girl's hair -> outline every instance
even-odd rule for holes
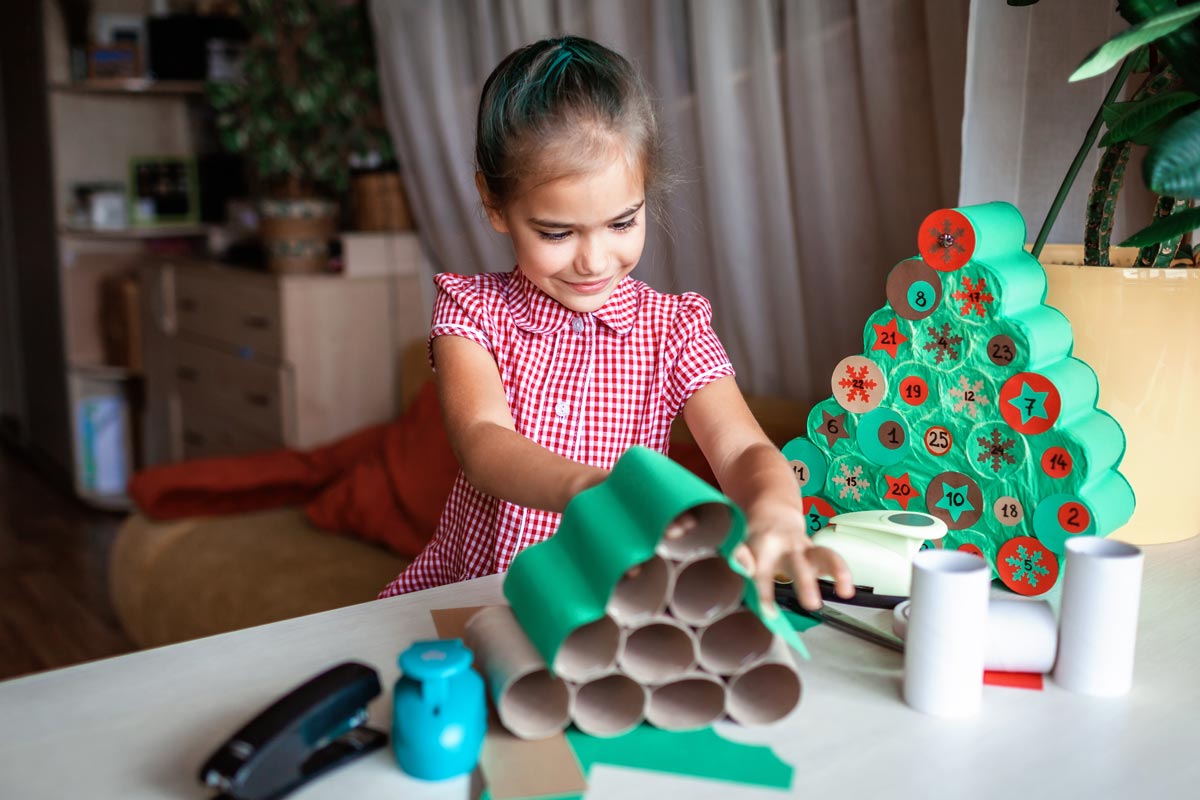
[[[510,53],[489,76],[482,91],[477,115],[476,164],[495,205],[503,207],[527,187],[565,176],[585,173],[607,164],[614,154],[621,154],[644,178],[648,205],[655,206],[668,181],[662,139],[649,93],[633,65],[621,55],[593,41],[575,35],[538,41]]]

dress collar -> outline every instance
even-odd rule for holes
[[[541,335],[556,332],[569,325],[573,318],[588,315],[572,311],[545,293],[529,280],[518,267],[513,270],[506,291],[506,301],[518,328],[527,332]],[[640,282],[627,275],[619,283],[604,305],[590,315],[620,335],[625,336],[633,329],[638,307]]]

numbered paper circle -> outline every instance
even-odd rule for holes
[[[895,464],[907,456],[910,448],[909,437],[905,421],[897,412],[888,408],[877,408],[862,416],[857,427],[857,441],[863,454],[876,464],[885,465]]]
[[[1055,479],[1061,479],[1069,476],[1073,471],[1075,464],[1075,460],[1071,454],[1064,446],[1053,446],[1046,449],[1041,456],[1040,465],[1043,472],[1048,476]]]
[[[819,497],[813,496],[803,497],[802,505],[806,519],[807,529],[810,536],[823,528],[827,527],[831,518],[836,516],[837,512],[829,502]]]
[[[912,406],[919,406],[925,403],[929,395],[929,386],[921,376],[909,375],[902,380],[899,387],[899,393],[901,400]]]
[[[1005,421],[1015,430],[1021,433],[1036,435],[1044,432],[1054,425],[1061,411],[1061,400],[1058,390],[1052,382],[1038,373],[1023,372],[1012,376],[1001,387],[999,398],[1000,412]]]
[[[935,270],[946,272],[957,270],[967,263],[974,253],[976,241],[973,227],[969,220],[956,209],[942,209],[929,214],[920,226],[918,237],[918,246],[922,259]]]
[[[942,301],[942,283],[938,274],[920,259],[908,259],[897,264],[890,272],[887,279],[886,291],[888,302],[899,316],[908,320],[921,320],[933,313]]]
[[[781,450],[791,466],[797,483],[801,490],[807,489],[810,493],[822,491],[828,472],[828,462],[823,452],[810,441],[804,438],[796,438],[787,443]]]
[[[993,514],[996,520],[1002,525],[1009,527],[1017,525],[1024,519],[1025,513],[1023,505],[1018,498],[1011,496],[1001,496],[993,505]]]
[[[948,471],[935,476],[930,482],[926,490],[926,510],[932,515],[942,520],[952,530],[960,530],[972,527],[977,523],[983,514],[984,504],[982,492],[977,483],[968,476],[960,472]]]
[[[995,565],[997,573],[1001,580],[1009,589],[1022,595],[1031,596],[1043,594],[1051,588],[1057,580],[1059,572],[1059,563],[1055,553],[1033,537],[1016,537],[1007,541],[998,550]]]
[[[881,369],[874,361],[862,356],[850,356],[839,362],[832,375],[831,382],[834,397],[841,406],[852,413],[863,414],[878,406],[887,388],[886,379]]]
[[[1057,554],[1065,554],[1065,543],[1069,537],[1084,535],[1096,535],[1096,530],[1094,514],[1086,503],[1076,495],[1063,493],[1048,496],[1039,502],[1034,512],[1033,523],[1034,532],[1040,541]]]
[[[995,547],[990,538],[982,532],[972,529],[950,531],[943,537],[942,548],[948,550],[957,550],[970,553],[982,557],[994,574],[995,569],[994,564]]]
[[[927,451],[936,456],[944,456],[952,450],[954,442],[952,434],[947,428],[940,426],[932,426],[926,430],[923,436],[923,441]]]
[[[992,337],[987,343],[987,354],[990,361],[997,366],[1008,367],[1017,359],[1018,353],[1017,345],[1013,338],[1005,334],[1000,334]]]

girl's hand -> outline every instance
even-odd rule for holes
[[[852,597],[855,590],[850,571],[842,558],[831,549],[813,545],[807,533],[806,521],[803,512],[790,503],[772,503],[747,509],[748,525],[747,539],[735,552],[735,557],[754,577],[764,609],[775,609],[774,586],[777,574],[791,572],[797,596],[805,609],[818,610],[822,604],[817,579],[826,576],[833,577],[837,596],[844,598]]]

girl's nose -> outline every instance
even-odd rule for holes
[[[599,274],[604,271],[604,255],[602,243],[598,236],[581,236],[574,262],[574,270],[581,275],[590,275]]]

